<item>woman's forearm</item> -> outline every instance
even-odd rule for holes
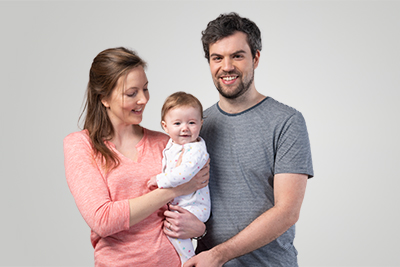
[[[133,199],[129,199],[130,220],[129,225],[131,226],[136,224],[143,220],[159,209],[165,205],[177,196],[176,190],[172,188],[168,188],[164,189],[156,189],[146,194],[139,197]]]

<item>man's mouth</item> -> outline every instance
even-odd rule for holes
[[[224,76],[226,77],[221,77],[221,79],[223,79],[225,81],[231,81],[238,78],[238,76]]]
[[[221,79],[223,84],[229,85],[235,83],[235,82],[239,77],[239,75],[223,75],[225,76],[220,76],[220,80]]]

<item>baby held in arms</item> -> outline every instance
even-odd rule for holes
[[[148,183],[149,187],[169,188],[177,186],[187,182],[198,173],[207,162],[209,158],[206,148],[205,142],[199,135],[200,130],[203,122],[203,110],[200,101],[192,95],[182,92],[178,92],[171,95],[166,99],[162,109],[162,126],[165,132],[169,135],[170,139],[163,152],[162,171],[163,172],[151,178]],[[211,206],[210,201],[209,187],[207,186],[191,194],[178,197],[173,200],[171,204],[180,206],[191,212],[200,220],[204,222],[209,219]],[[193,245],[191,239],[179,239],[168,237],[178,253],[181,259],[182,264],[195,255]]]

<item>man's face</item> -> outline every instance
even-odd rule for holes
[[[257,53],[254,59],[253,59],[250,48],[247,42],[247,37],[245,33],[241,32],[237,32],[232,35],[222,39],[209,46],[210,54],[210,69],[214,83],[220,94],[225,98],[234,99],[239,97],[246,93],[254,84],[254,69],[257,67],[259,58],[259,50]]]

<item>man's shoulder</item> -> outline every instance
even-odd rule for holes
[[[264,109],[269,112],[277,114],[285,114],[290,116],[298,112],[296,109],[288,105],[278,101],[271,97],[267,97],[260,106],[260,108]]]
[[[217,110],[217,104],[219,103],[216,103],[214,104],[205,110],[204,110],[203,114],[204,112],[204,117],[211,116],[209,115],[215,114],[215,113]]]

